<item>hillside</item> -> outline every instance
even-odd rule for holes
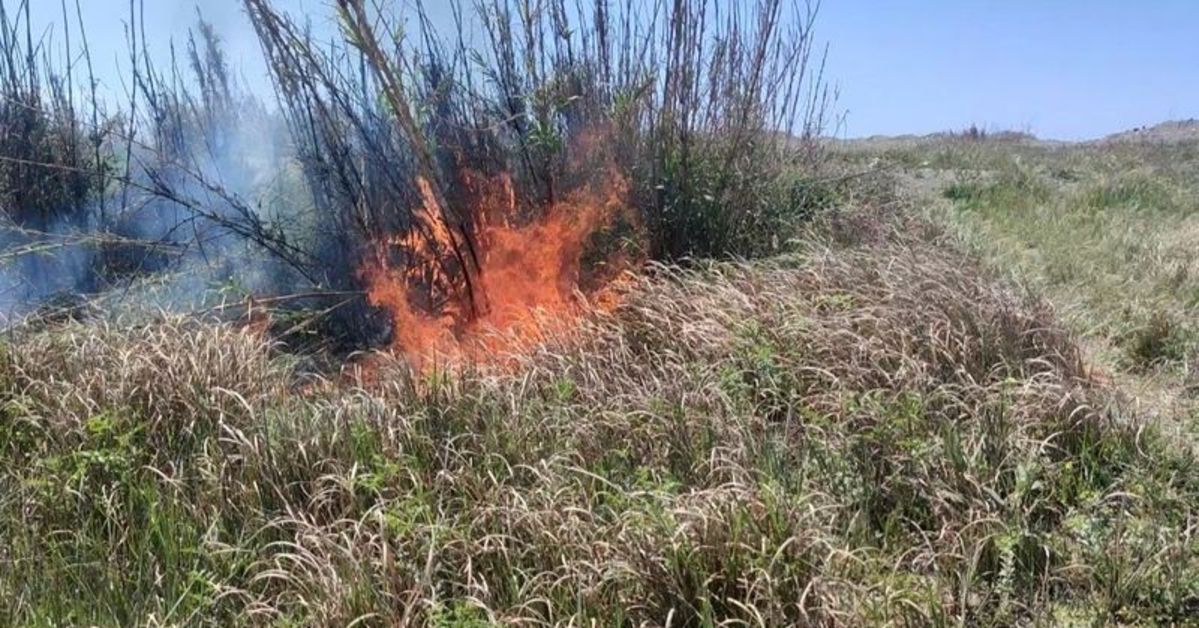
[[[1199,141],[1199,120],[1189,119],[1185,120],[1170,121],[1142,127],[1108,136],[1101,142],[1143,142],[1166,143],[1190,143]]]

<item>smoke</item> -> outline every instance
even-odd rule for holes
[[[29,231],[7,220],[0,226],[0,324],[29,312],[40,305],[58,299],[61,306],[71,306],[74,295],[88,290],[89,269],[93,260],[92,250],[85,243],[89,236],[87,230],[68,225],[65,220],[54,221],[45,231]]]
[[[824,110],[819,76],[808,86],[803,69],[812,53],[807,14],[791,9],[792,29],[782,29],[785,0],[738,3],[710,0],[669,3],[661,16],[625,2],[625,15],[554,0],[537,12],[516,11],[504,0],[469,3],[485,28],[481,47],[465,42],[472,29],[461,20],[443,31],[417,2],[391,12],[368,0],[339,0],[334,8],[342,31],[326,42],[307,19],[294,17],[273,0],[241,0],[269,73],[273,107],[239,81],[217,28],[203,22],[167,55],[151,50],[146,26],[133,9],[126,29],[128,104],[111,116],[87,124],[70,99],[72,62],[65,77],[6,83],[5,63],[36,57],[7,50],[0,54],[0,87],[14,94],[55,93],[55,108],[45,118],[67,130],[33,142],[27,153],[75,171],[94,147],[93,176],[73,197],[43,199],[39,208],[2,207],[9,214],[65,213],[87,251],[61,248],[56,283],[43,281],[45,266],[13,265],[0,285],[39,285],[11,301],[26,310],[61,286],[103,300],[190,312],[233,298],[321,292],[308,303],[331,311],[331,294],[350,295],[330,331],[360,342],[384,330],[406,349],[478,338],[478,327],[518,332],[533,309],[569,315],[591,278],[580,266],[603,265],[605,253],[670,257],[769,247],[778,234],[762,188],[783,167],[783,145],[770,139],[781,129],[816,128]],[[638,219],[617,226],[612,208],[636,206]],[[709,22],[702,17],[727,5],[731,19]],[[425,322],[431,333],[413,340],[410,332]],[[602,130],[599,146],[587,138]],[[36,77],[35,67],[16,70]]]
[[[252,99],[241,98],[235,115],[218,116],[197,126],[181,154],[164,163],[161,155],[152,150],[135,151],[145,166],[139,170],[135,200],[116,216],[113,223],[125,237],[152,245],[124,254],[117,264],[134,264],[117,301],[140,307],[192,313],[231,299],[288,293],[317,287],[266,246],[277,241],[298,244],[314,226],[315,215],[293,154],[288,151],[287,132],[281,120]]]
[[[32,314],[71,313],[82,300],[103,305],[100,311],[114,315],[153,310],[199,311],[221,301],[252,295],[267,295],[314,286],[269,245],[293,247],[296,255],[315,222],[311,201],[290,145],[286,124],[276,111],[233,76],[215,27],[201,21],[170,66],[159,69],[146,57],[131,73],[136,89],[125,112],[103,117],[98,129],[82,108],[66,97],[51,101],[55,109],[17,89],[6,90],[7,103],[23,97],[16,112],[38,111],[40,124],[54,132],[30,138],[20,147],[38,158],[25,160],[21,154],[4,155],[14,161],[40,161],[37,178],[14,176],[16,185],[32,188],[54,185],[57,181],[40,173],[78,169],[95,148],[95,161],[85,161],[90,192],[46,201],[34,194],[14,194],[0,208],[0,322],[11,322]],[[67,81],[52,67],[29,69],[30,77],[44,71],[44,81],[58,89]]]

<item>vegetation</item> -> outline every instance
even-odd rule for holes
[[[706,0],[653,4],[597,1],[587,7],[563,1],[454,3],[455,25],[434,24],[419,4],[403,16],[359,0],[341,0],[334,6],[341,39],[325,42],[268,0],[243,0],[274,80],[280,111],[269,114],[232,79],[217,34],[202,18],[187,43],[185,65],[149,58],[138,1],[129,5],[128,55],[131,92],[127,103],[107,115],[90,92],[90,112],[74,104],[84,82],[74,62],[57,71],[54,50],[72,59],[71,29],[64,44],[32,39],[27,2],[12,17],[2,8],[5,106],[22,119],[4,127],[12,145],[4,154],[9,213],[73,216],[72,242],[86,245],[78,291],[96,292],[206,265],[214,282],[227,283],[248,275],[264,277],[253,293],[305,292],[314,296],[294,304],[325,313],[332,324],[322,326],[344,348],[367,348],[384,333],[364,293],[363,264],[383,251],[388,261],[426,276],[424,314],[436,317],[478,309],[479,240],[495,180],[504,180],[518,203],[511,222],[533,222],[579,190],[603,187],[630,206],[638,237],[625,238],[638,257],[669,260],[695,256],[752,256],[776,253],[826,195],[812,182],[819,159],[815,137],[824,126],[829,98],[819,57],[813,57],[815,6],[765,0],[746,3]],[[467,44],[466,21],[482,24],[484,45]],[[780,128],[800,133],[801,141],[782,141]],[[224,264],[254,273],[211,272]],[[76,34],[90,62],[83,23]]]
[[[1189,244],[1199,200],[1199,180],[1195,176],[1199,144],[1188,142],[1169,143],[1111,142],[1088,145],[1049,146],[1037,143],[1018,145],[995,143],[967,146],[953,142],[919,148],[905,156],[893,155],[915,165],[919,152],[935,155],[922,174],[942,186],[942,195],[953,203],[943,212],[975,249],[985,254],[997,266],[1033,282],[1056,302],[1079,331],[1096,336],[1124,350],[1123,366],[1181,366],[1194,355],[1196,338],[1192,326],[1199,293],[1193,247]]]
[[[78,324],[18,334],[7,344],[0,369],[3,384],[0,618],[11,624],[394,624],[484,625],[499,622],[704,625],[738,620],[757,625],[897,623],[1172,622],[1191,616],[1199,599],[1199,562],[1193,530],[1199,475],[1191,457],[1136,423],[1084,372],[1076,346],[1043,304],[1013,296],[935,238],[861,239],[877,216],[845,215],[804,243],[803,252],[756,264],[715,263],[690,271],[662,268],[634,285],[623,305],[505,368],[415,375],[400,363],[351,381],[307,379],[252,331],[172,318],[136,330]],[[898,231],[936,233],[905,221]]]
[[[1199,286],[1193,239],[1199,202],[1199,144],[1185,125],[1165,124],[1151,136],[1136,134],[1083,144],[1053,144],[1021,137],[980,141],[941,137],[879,145],[858,145],[841,155],[853,163],[879,158],[910,192],[913,202],[936,221],[948,225],[964,246],[985,258],[987,265],[1052,300],[1066,323],[1082,337],[1091,362],[1110,379],[1118,379],[1154,413],[1174,420],[1185,432],[1193,431],[1194,362],[1199,344],[1196,326]]]
[[[580,5],[560,0],[541,3],[489,0],[455,7],[456,32],[436,27],[418,3],[409,33],[390,15],[377,16],[364,0],[341,0],[336,7],[346,43],[330,47],[313,39],[304,26],[266,0],[244,1],[263,46],[315,204],[333,237],[333,256],[317,252],[329,286],[360,290],[363,280],[353,269],[382,242],[390,242],[385,257],[423,276],[432,316],[477,309],[480,240],[496,177],[512,187],[518,223],[543,217],[562,199],[595,186],[620,193],[641,228],[640,255],[664,261],[691,256],[761,255],[776,252],[820,198],[789,193],[786,182],[800,174],[811,178],[817,164],[812,139],[824,125],[829,96],[812,53],[815,6],[771,0],[740,3],[709,0],[652,3],[597,1]],[[463,25],[470,17],[482,24],[484,45],[471,46]],[[774,135],[779,128],[797,130],[805,141],[785,142]],[[355,318],[352,327],[369,326],[369,321]]]
[[[165,245],[176,262],[219,256],[226,289],[252,298],[182,315],[113,308],[99,313],[25,318],[0,336],[0,625],[756,625],[1067,625],[1187,623],[1199,613],[1199,473],[1194,448],[1172,436],[1136,382],[1156,383],[1182,400],[1199,338],[1191,323],[1199,294],[1192,250],[1197,143],[1110,142],[1066,146],[977,129],[933,138],[840,144],[815,141],[827,101],[811,46],[811,11],[786,15],[783,1],[638,3],[474,2],[488,39],[480,50],[438,35],[421,11],[409,36],[361,0],[336,2],[344,43],[323,44],[266,0],[245,0],[283,103],[281,120],[237,91],[213,30],[202,23],[186,50],[192,84],[152,67],[139,28],[129,31],[135,97],[126,110],[88,125],[35,49],[0,1],[0,120],[0,198],[11,221],[79,215],[76,227],[102,246],[100,276],[171,282],[156,256]],[[400,355],[332,350],[381,344],[357,264],[381,244],[388,259],[433,269],[416,282],[433,316],[470,295],[483,177],[508,177],[523,221],[553,209],[556,198],[604,178],[637,213],[626,233],[593,235],[640,242],[651,262],[610,287],[612,300],[529,347],[473,363],[417,369]],[[266,156],[278,179],[220,177],[251,171],[247,147],[270,145],[286,132],[297,153]],[[292,343],[333,312],[318,334],[351,343]],[[260,275],[313,292],[272,297]],[[8,256],[51,242],[36,234],[4,245]],[[266,309],[291,297],[316,313]],[[268,257],[270,266],[248,263],[246,250]]]

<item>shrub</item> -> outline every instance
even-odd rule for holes
[[[233,82],[216,34],[202,19],[185,49],[192,82],[173,60],[164,72],[149,57],[134,5],[130,5],[129,62],[131,100],[116,116],[84,124],[77,113],[72,63],[63,79],[49,73],[50,55],[36,65],[17,34],[29,22],[4,19],[4,133],[3,206],[46,223],[69,212],[81,239],[101,250],[86,255],[88,290],[179,267],[202,256],[218,281],[248,277],[338,294],[303,303],[333,313],[328,329],[339,329],[357,343],[381,336],[365,297],[345,302],[342,294],[364,290],[363,265],[382,254],[390,266],[422,267],[413,273],[430,316],[476,309],[481,224],[494,180],[510,181],[517,203],[511,222],[529,224],[580,191],[604,188],[634,210],[626,223],[642,255],[664,260],[711,256],[752,256],[776,252],[805,218],[827,203],[815,172],[822,159],[818,138],[830,103],[812,30],[817,5],[773,0],[688,0],[651,7],[635,1],[578,3],[492,0],[454,5],[458,32],[438,30],[417,2],[411,33],[399,33],[399,16],[362,0],[340,0],[335,8],[343,39],[327,45],[265,0],[243,0],[272,72],[303,180],[290,180],[304,198],[297,209],[246,173],[258,170],[243,154],[286,141],[265,132],[277,126]],[[472,19],[482,26],[482,45],[467,44],[463,25]],[[270,258],[271,264],[248,263],[246,249]],[[267,169],[287,171],[289,154]],[[247,143],[247,127],[265,130]]]
[[[402,264],[432,264],[435,280],[424,288],[434,303],[471,303],[481,193],[469,181],[474,177],[510,176],[522,217],[539,217],[558,199],[597,181],[616,190],[628,186],[627,201],[637,209],[651,258],[769,253],[792,218],[782,212],[809,213],[808,196],[786,194],[784,176],[820,159],[812,139],[820,132],[828,99],[812,55],[814,10],[774,0],[734,3],[715,0],[688,0],[649,9],[639,3],[598,1],[584,9],[559,0],[538,4],[490,0],[471,4],[485,34],[483,47],[466,45],[460,6],[457,33],[437,32],[419,7],[411,47],[388,45],[401,39],[360,0],[340,0],[337,9],[349,49],[327,51],[268,0],[245,0],[275,78],[317,203],[331,228],[330,250],[344,254],[324,260],[332,281],[353,289],[360,280],[353,270],[367,250],[380,241],[402,241],[394,234],[424,234],[443,229],[447,242],[420,241],[433,251],[433,260],[393,244],[391,256]],[[419,211],[430,197],[439,208],[431,216]]]

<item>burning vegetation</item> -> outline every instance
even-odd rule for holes
[[[591,301],[609,299],[608,282],[639,261],[727,255],[753,256],[774,251],[813,201],[788,183],[818,165],[815,141],[828,103],[810,32],[816,7],[772,0],[595,1],[588,6],[564,0],[452,2],[452,24],[435,22],[422,7],[351,0],[336,1],[337,38],[328,42],[269,0],[241,0],[266,62],[278,102],[262,104],[234,78],[214,29],[203,21],[187,43],[185,64],[159,68],[149,52],[138,0],[129,7],[128,58],[132,89],[128,106],[111,112],[95,94],[86,31],[80,12],[63,5],[63,58],[87,61],[56,65],[52,43],[34,40],[28,2],[11,11],[0,1],[0,117],[9,122],[0,128],[2,209],[12,228],[3,235],[8,251],[62,249],[52,263],[12,264],[0,272],[0,285],[35,286],[0,307],[6,315],[24,315],[64,290],[90,300],[133,300],[177,311],[226,311],[229,296],[279,304],[284,339],[292,344],[295,328],[337,356],[361,349],[390,348],[417,363],[504,353],[574,319]]]
[[[586,307],[589,295],[605,289],[605,284],[629,260],[629,240],[618,242],[619,250],[610,249],[611,239],[620,235],[617,228],[631,224],[627,183],[617,174],[567,193],[543,209],[523,207],[511,177],[505,174],[489,179],[463,172],[462,181],[473,226],[467,264],[454,264],[452,234],[438,218],[444,214],[422,179],[423,205],[414,212],[428,228],[377,241],[358,272],[366,285],[370,303],[387,311],[393,323],[392,349],[406,355],[414,364],[500,354],[526,346],[575,318]]]
[[[825,187],[818,141],[827,101],[811,40],[812,4],[770,0],[450,0],[455,27],[439,30],[417,1],[336,0],[337,38],[326,42],[267,0],[242,0],[270,70],[278,103],[263,105],[232,81],[215,32],[202,22],[181,67],[155,68],[135,0],[127,18],[129,103],[110,112],[97,99],[79,1],[59,3],[71,28],[57,66],[51,43],[35,40],[28,0],[0,1],[0,315],[64,305],[0,335],[0,625],[572,626],[1188,624],[1199,609],[1199,472],[1193,449],[1176,447],[1088,373],[1080,347],[1044,304],[1009,291],[886,192],[856,187],[840,198],[880,200],[822,213],[845,189]],[[506,355],[502,368],[427,373],[425,366]],[[179,296],[203,294],[203,312],[251,311],[233,323],[196,315]],[[341,376],[357,349],[372,349],[370,377]],[[581,317],[595,303],[610,303],[617,276],[630,277],[609,317]],[[132,323],[111,312],[125,298],[144,310]],[[789,256],[756,261],[791,238],[804,238]],[[652,273],[624,273],[644,261],[665,261]],[[482,46],[463,33],[473,15]]]
[[[459,9],[457,33],[438,32],[418,4],[415,29],[405,31],[388,14],[373,14],[361,0],[341,0],[337,5],[347,48],[324,53],[305,30],[263,0],[245,0],[268,60],[316,204],[339,225],[337,251],[351,253],[329,265],[344,288],[362,290],[367,297],[341,313],[351,329],[378,328],[387,345],[417,362],[500,353],[535,340],[546,327],[566,323],[626,264],[637,259],[769,252],[788,221],[804,214],[780,179],[813,163],[812,143],[776,141],[774,129],[792,129],[807,137],[822,124],[825,98],[819,74],[793,70],[807,67],[813,41],[807,30],[815,11],[768,0],[751,5],[697,0],[647,7],[637,2],[597,2],[589,11],[559,0],[533,5],[495,0],[474,3],[486,45],[467,45]],[[383,309],[382,324],[370,312]]]

